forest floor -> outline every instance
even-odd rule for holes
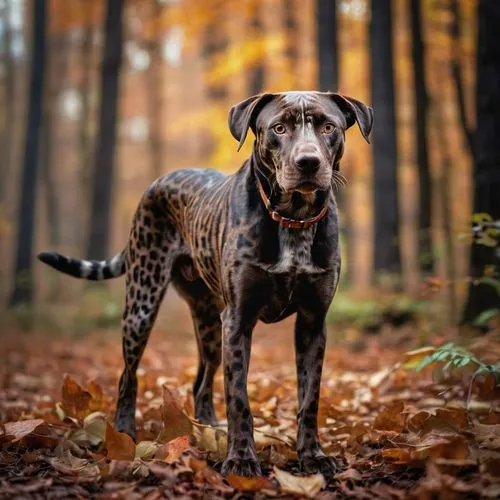
[[[86,336],[56,336],[41,332],[21,333],[13,331],[2,333],[0,375],[0,498],[148,498],[288,498],[295,497],[375,499],[500,498],[500,394],[494,376],[476,376],[467,410],[465,405],[471,381],[471,369],[462,368],[436,376],[436,363],[418,372],[411,368],[433,350],[405,356],[404,352],[415,347],[417,325],[357,338],[355,343],[330,344],[326,355],[319,413],[319,435],[325,451],[337,459],[339,471],[327,484],[321,475],[303,476],[298,472],[295,444],[296,383],[290,320],[280,326],[260,327],[254,338],[248,388],[255,421],[257,444],[265,475],[261,478],[222,477],[218,472],[227,446],[225,429],[202,426],[192,420],[193,410],[191,386],[196,370],[196,352],[190,325],[173,322],[169,336],[155,330],[140,367],[137,421],[139,432],[137,444],[111,427],[117,383],[122,368],[120,340],[116,332],[96,331]],[[487,363],[497,363],[500,358],[498,332],[475,339],[468,348]],[[222,377],[219,372],[215,385],[215,405],[220,420],[224,418]],[[445,342],[445,335],[435,339],[436,344]]]

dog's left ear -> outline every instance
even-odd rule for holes
[[[266,94],[255,95],[241,102],[230,109],[228,120],[231,133],[236,140],[239,141],[238,151],[240,150],[245,141],[249,127],[255,134],[255,127],[257,116],[266,104],[270,102],[274,97],[274,95],[266,93]]]
[[[359,128],[363,136],[368,143],[370,143],[369,135],[373,125],[373,109],[361,102],[353,98],[334,93],[328,92],[327,94],[339,107],[346,117],[347,123],[347,129],[357,122]]]

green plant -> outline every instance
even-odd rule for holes
[[[403,367],[409,369],[413,369],[418,372],[431,365],[436,364],[433,372],[433,376],[438,377],[456,370],[474,368],[469,385],[467,400],[467,405],[469,404],[474,380],[481,375],[492,375],[495,379],[496,384],[500,384],[500,362],[494,365],[486,363],[465,348],[450,342],[437,348],[431,347],[426,347],[406,353],[407,360]]]

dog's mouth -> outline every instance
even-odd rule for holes
[[[321,189],[321,188],[322,187],[315,183],[310,181],[307,181],[300,184],[294,188],[294,191],[296,191],[302,194],[310,194],[315,192]]]

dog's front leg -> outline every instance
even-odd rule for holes
[[[245,317],[237,308],[229,307],[222,313],[223,337],[223,357],[225,396],[228,427],[228,453],[221,470],[224,475],[234,474],[244,476],[254,476],[262,474],[257,456],[253,433],[253,418],[250,411],[247,390],[247,378],[251,347],[252,331],[256,321]]]
[[[298,382],[298,417],[297,450],[301,469],[305,472],[310,473],[320,472],[329,477],[333,475],[336,469],[334,460],[323,453],[320,447],[317,430],[317,418],[322,368],[325,350],[326,336],[325,314],[320,314],[316,311],[299,309],[297,316],[295,330],[296,361]]]

